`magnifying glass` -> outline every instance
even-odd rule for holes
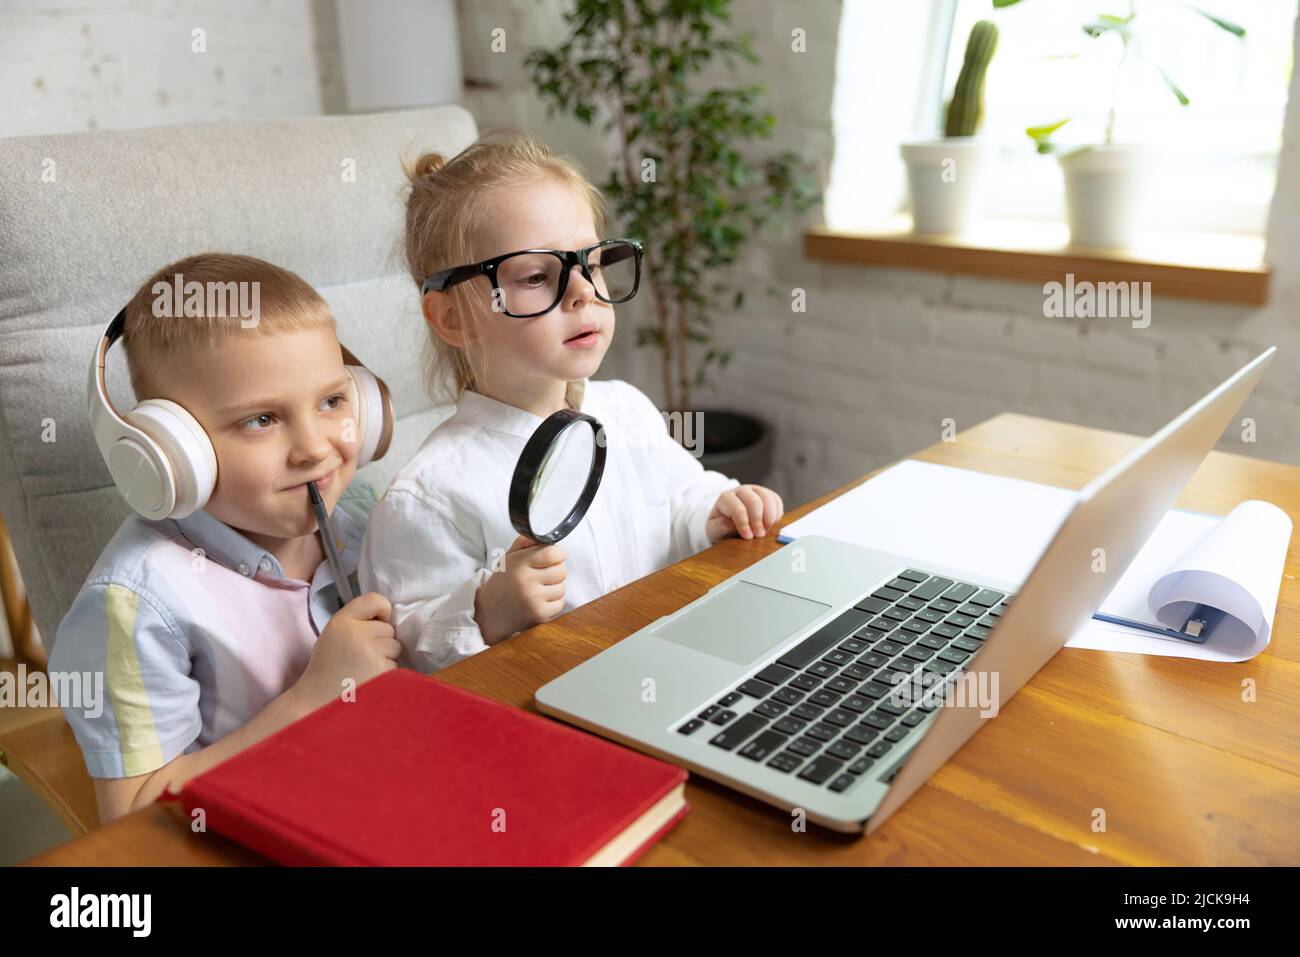
[[[509,511],[512,524],[517,532],[541,544],[553,544],[565,538],[582,520],[596,494],[603,474],[606,452],[601,423],[589,415],[566,409],[551,415],[539,425],[522,450],[511,481],[509,493]]]

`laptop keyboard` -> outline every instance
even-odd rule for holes
[[[886,585],[879,588],[675,729],[683,735],[710,734],[709,744],[839,793],[848,789],[909,735],[942,701],[949,681],[979,648],[1004,611],[1012,595],[907,568]],[[917,670],[931,676],[923,686],[915,684]],[[912,695],[921,686],[924,694]]]

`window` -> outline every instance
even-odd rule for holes
[[[1058,220],[1064,218],[1063,181],[1055,158],[1036,154],[1024,128],[1072,118],[1054,137],[1061,145],[1102,141],[1122,47],[1118,37],[1089,38],[1082,27],[1102,13],[1127,13],[1127,0],[1028,0],[994,11],[991,0],[943,0],[895,5],[846,0],[841,30],[835,116],[837,146],[857,147],[867,162],[841,163],[839,147],[827,204],[828,225],[849,228],[876,221],[906,204],[904,177],[896,146],[900,139],[940,127],[944,98],[953,90],[972,23],[985,17],[997,23],[1001,38],[986,81],[984,132],[999,152],[983,186],[985,216]],[[1153,148],[1146,225],[1154,227],[1262,234],[1273,192],[1291,72],[1296,0],[1185,4],[1176,0],[1136,0],[1135,43],[1120,75],[1115,140],[1150,144]],[[1223,31],[1195,10],[1198,6],[1246,28],[1242,40]],[[885,147],[859,145],[872,133],[891,141],[893,170],[885,172]],[[1189,105],[1179,106],[1156,64],[1187,94]],[[894,72],[893,84],[868,83],[886,72]],[[904,6],[902,14],[881,8]],[[865,173],[872,182],[852,182]],[[892,101],[884,107],[868,98]],[[881,58],[874,66],[860,60]]]

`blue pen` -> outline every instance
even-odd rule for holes
[[[1205,642],[1214,626],[1223,616],[1223,611],[1199,604],[1194,608],[1182,630],[1176,630],[1098,612],[1091,617],[1102,621],[1135,628],[1159,635],[1200,644]]]

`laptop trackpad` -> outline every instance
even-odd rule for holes
[[[826,611],[831,606],[740,580],[652,632],[655,637],[668,641],[742,665],[748,664]]]

